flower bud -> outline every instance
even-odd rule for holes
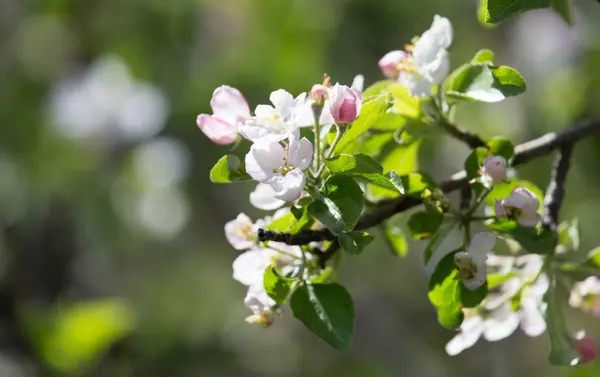
[[[495,203],[495,210],[497,218],[506,217],[515,220],[522,226],[527,227],[535,227],[541,219],[541,217],[537,212],[540,206],[540,203],[536,196],[528,189],[521,187],[517,187],[511,192],[510,196]]]
[[[403,59],[407,59],[410,55],[406,52],[401,50],[396,50],[390,52],[385,55],[379,60],[378,65],[382,72],[387,78],[392,79],[397,79],[399,72],[397,66]]]
[[[578,365],[586,364],[594,361],[597,357],[597,342],[593,337],[587,336],[583,331],[577,334],[576,334],[573,340],[573,344],[576,350],[579,355]]]
[[[503,180],[506,176],[507,170],[507,162],[505,158],[501,156],[488,156],[484,161],[480,171],[482,182],[487,188],[494,184],[498,183]]]
[[[337,84],[331,89],[329,101],[328,101],[331,114],[336,123],[346,123],[353,122],[359,115],[362,104],[362,93],[357,89]]]

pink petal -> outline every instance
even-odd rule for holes
[[[231,123],[237,126],[237,122],[241,122],[250,117],[250,110],[247,101],[238,89],[224,85],[215,89],[211,102],[211,107],[213,110],[214,115]]]
[[[197,117],[197,124],[201,131],[212,141],[217,144],[224,145],[234,143],[238,137],[237,127],[236,126],[217,117],[204,114],[202,114]]]

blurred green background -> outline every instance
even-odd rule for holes
[[[379,377],[384,376],[598,376],[600,366],[561,370],[547,363],[549,344],[545,335],[532,340],[519,333],[499,343],[480,343],[456,357],[446,356],[443,345],[454,335],[440,327],[426,296],[427,276],[421,261],[422,244],[411,243],[407,258],[394,257],[380,240],[359,257],[346,258],[339,273],[355,300],[357,316],[354,346],[347,352],[335,352],[306,331],[288,312],[267,330],[245,324],[244,287],[232,279],[231,263],[237,254],[224,239],[223,224],[242,211],[256,218],[265,215],[249,207],[248,196],[254,185],[211,185],[208,170],[229,148],[212,145],[194,124],[197,113],[210,113],[209,100],[215,87],[225,84],[239,88],[253,106],[267,102],[269,93],[282,87],[295,94],[306,91],[326,73],[348,85],[355,74],[364,73],[367,85],[382,78],[376,61],[390,50],[398,49],[430,26],[434,13],[449,17],[455,28],[455,42],[450,49],[453,68],[468,60],[481,47],[495,50],[497,62],[518,68],[528,83],[527,94],[493,105],[470,104],[459,107],[457,123],[486,137],[503,134],[518,143],[600,113],[600,5],[592,0],[574,2],[575,26],[569,27],[552,11],[531,11],[490,30],[478,24],[476,0],[0,0],[0,339],[0,377],[41,376],[311,376]],[[580,218],[583,250],[598,246],[600,138],[594,137],[577,145],[561,218]],[[430,137],[420,149],[420,166],[442,180],[460,168],[469,150],[446,137]],[[549,178],[552,156],[519,168],[518,175],[545,187]],[[569,310],[570,326],[600,336],[598,321]],[[396,218],[402,225],[406,214]]]

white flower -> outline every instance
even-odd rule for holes
[[[197,117],[197,125],[207,136],[210,140],[218,144],[229,144],[235,142],[238,138],[238,124],[244,121],[250,117],[250,111],[247,103],[244,97],[238,89],[223,85],[214,90],[210,105],[213,111],[213,115],[201,114]]]
[[[305,185],[306,178],[302,170],[306,170],[311,164],[313,155],[313,146],[305,137],[299,140],[299,131],[296,130],[289,135],[287,150],[276,141],[270,140],[264,140],[254,143],[251,148],[245,159],[247,172],[254,179],[262,183],[268,183],[273,190],[275,198],[285,201],[293,201],[299,198]]]
[[[264,227],[270,220],[268,217],[264,219],[259,220],[255,223],[246,215],[244,213],[240,213],[236,219],[230,221],[225,224],[225,234],[227,239],[234,248],[238,250],[244,250],[253,247],[257,242],[257,233],[258,229]]]
[[[264,327],[268,327],[273,321],[272,313],[276,306],[276,302],[270,297],[268,295],[261,284],[257,284],[249,287],[247,294],[244,300],[245,307],[246,306],[254,313],[246,318],[246,322],[253,324],[258,324]]]
[[[482,335],[487,341],[498,341],[511,335],[519,326],[526,335],[533,337],[541,335],[546,329],[544,314],[546,305],[543,301],[543,297],[549,286],[548,276],[539,272],[544,263],[539,255],[526,255],[518,258],[506,257],[490,258],[495,267],[500,267],[505,273],[510,268],[515,270],[517,277],[512,278],[500,287],[499,292],[492,292],[476,309],[463,309],[465,317],[459,332],[446,346],[446,352],[450,355],[455,355],[474,345]],[[513,311],[513,299],[518,299],[518,307]]]
[[[600,316],[600,279],[595,276],[590,276],[582,281],[574,284],[570,296],[569,303],[573,308],[578,308],[595,316]]]
[[[266,139],[276,141],[280,141],[285,139],[299,127],[311,126],[315,123],[310,103],[305,92],[301,94],[295,99],[288,91],[281,89],[271,93],[270,100],[273,105],[258,105],[255,110],[255,115],[239,125],[239,132],[245,138],[254,142],[260,141]]]
[[[400,51],[393,51],[387,54],[379,61],[379,65],[386,76],[392,78],[397,77],[399,82],[408,88],[412,96],[429,96],[431,92],[431,87],[440,83],[449,74],[449,61],[447,49],[452,42],[453,32],[449,19],[436,15],[430,28],[422,34],[413,46],[409,46],[404,54]],[[397,73],[392,70],[394,62]]]
[[[495,202],[495,210],[497,218],[506,217],[515,220],[522,226],[527,227],[535,227],[541,219],[541,217],[538,213],[540,203],[535,194],[526,188],[520,187],[516,187],[511,193],[509,197]]]
[[[477,233],[471,240],[466,252],[460,252],[455,254],[455,261],[458,271],[459,276],[463,281],[463,283],[467,289],[472,290],[476,289],[485,283],[487,271],[486,261],[489,253],[491,253],[496,241],[494,235],[490,233]]]
[[[277,209],[281,207],[285,202],[274,197],[274,193],[272,189],[269,184],[262,183],[258,183],[254,191],[250,194],[249,199],[251,204],[255,207],[262,210],[269,211]]]
[[[275,242],[269,242],[266,247],[256,247],[241,254],[233,261],[233,278],[246,286],[262,285],[264,273],[265,269],[269,266],[276,266],[284,276],[302,262],[302,252],[299,246],[293,246]]]
[[[507,162],[505,158],[501,156],[488,156],[483,162],[483,164],[480,170],[481,180],[484,186],[489,187],[500,182],[501,181],[506,178],[507,170]]]

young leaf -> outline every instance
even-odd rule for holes
[[[238,157],[231,155],[226,155],[219,160],[210,171],[210,178],[213,183],[230,183],[236,181],[248,181],[252,179],[246,172],[244,167]]]
[[[352,231],[354,232],[343,233],[338,236],[338,240],[343,250],[351,254],[360,254],[363,250],[366,245],[373,241],[374,237],[366,232]]]
[[[478,51],[474,57],[471,61],[471,63],[492,63],[493,65],[494,58],[494,54],[491,50],[487,49],[483,49],[479,51]]]
[[[580,230],[578,221],[576,218],[571,221],[566,221],[560,224],[558,228],[558,244],[556,249],[556,253],[559,254],[569,253],[577,251],[579,249],[580,239]]]
[[[363,94],[364,102],[367,102],[371,100],[375,97],[380,95],[387,91],[389,85],[394,83],[394,81],[388,80],[382,80],[374,83],[370,86],[364,90]]]
[[[272,230],[279,232],[296,233],[300,231],[304,230],[308,228],[313,224],[314,220],[309,214],[306,206],[294,209],[294,212],[290,212],[280,217],[273,220],[267,227],[267,229]],[[298,215],[300,215],[298,219]]]
[[[410,173],[401,176],[393,170],[385,174],[389,180],[402,195],[416,196],[420,196],[423,191],[430,188],[436,187],[436,185],[432,179],[427,175],[423,173]]]
[[[461,302],[464,308],[472,308],[476,307],[487,297],[488,291],[488,285],[487,281],[478,288],[474,290],[468,290],[462,282],[460,284],[460,292]]]
[[[489,154],[487,149],[482,147],[478,147],[471,152],[465,161],[464,167],[467,174],[467,178],[470,180],[479,177],[479,171],[485,159]]]
[[[323,200],[316,200],[308,206],[308,213],[324,224],[334,235],[353,230],[363,209],[364,203],[363,192],[355,181],[350,177],[342,175],[336,175],[329,178],[326,182],[322,191]]]
[[[419,118],[421,111],[420,102],[420,98],[412,96],[409,92],[405,85],[398,84],[394,84],[389,86],[389,90],[394,97],[394,108],[397,114],[405,116],[409,118]]]
[[[445,218],[442,223],[438,229],[430,239],[428,244],[425,249],[424,254],[424,261],[426,265],[431,258],[436,252],[445,239],[454,227],[458,225],[458,221],[454,218]]]
[[[550,7],[552,0],[486,0],[485,9],[485,22],[496,24],[501,22],[509,17],[522,12],[534,9]]]
[[[511,159],[514,155],[514,144],[507,138],[498,136],[493,138],[489,141],[487,145],[492,155],[496,155],[504,157],[507,161]]]
[[[266,292],[273,300],[279,304],[285,303],[287,297],[290,291],[292,285],[295,279],[281,277],[274,268],[273,266],[268,266],[265,270],[263,280],[263,285]]]
[[[492,190],[487,196],[485,200],[486,204],[490,206],[492,210],[496,200],[500,200],[508,197],[513,190],[518,187],[523,187],[531,191],[537,198],[540,202],[540,207],[543,206],[544,193],[541,189],[531,182],[522,180],[513,179],[509,183],[503,182],[496,184]]]
[[[514,273],[508,273],[506,274],[488,274],[487,279],[487,285],[490,290],[498,287],[506,282],[512,278],[517,277],[518,275]]]
[[[505,66],[494,67],[486,63],[473,63],[464,65],[451,74],[447,82],[446,93],[449,97],[484,102],[498,102],[503,100],[508,97],[517,95],[523,93],[526,87],[525,82],[519,72],[512,68]]]
[[[429,212],[417,212],[412,214],[407,223],[408,228],[411,235],[414,239],[421,240],[426,238],[430,238],[439,228],[443,220],[443,214],[439,213]]]
[[[556,291],[556,283],[554,273],[550,272],[550,287],[544,297],[547,304],[546,317],[547,326],[551,344],[551,351],[549,356],[549,360],[553,365],[564,366],[572,366],[576,365],[579,359],[579,355],[568,337],[568,330],[566,326],[564,315]]]
[[[342,137],[335,149],[335,152],[340,153],[357,138],[373,126],[386,111],[388,107],[387,96],[381,95],[365,103],[362,108],[359,116],[352,124],[346,133]]]
[[[454,253],[451,253],[444,257],[437,266],[430,279],[428,296],[431,302],[437,310],[439,323],[445,328],[454,329],[459,328],[463,320],[464,316],[461,310],[462,305],[461,298],[461,288],[462,282],[458,279],[456,269],[454,263]]]
[[[403,233],[401,228],[391,225],[385,222],[382,226],[383,232],[390,249],[394,255],[402,257],[406,256],[408,249],[406,238]]]
[[[543,227],[539,228],[530,228],[520,226],[516,221],[505,219],[501,219],[485,224],[489,229],[509,235],[516,241],[521,244],[523,248],[531,253],[542,254],[548,254],[554,251],[555,243],[554,234],[550,231]]]
[[[552,8],[560,15],[561,15],[567,24],[572,25],[572,19],[570,5],[569,0],[552,0]]]
[[[354,330],[354,309],[353,302],[351,297],[344,287],[335,283],[330,284],[304,284],[294,291],[291,297],[290,304],[294,317],[301,322],[312,332],[335,349],[342,350],[350,346]]]
[[[348,155],[350,154],[341,154],[331,159],[325,160],[325,164],[331,173],[348,175],[363,179],[377,185],[394,191],[397,188],[382,174],[383,168],[376,160],[369,156],[362,154]]]

